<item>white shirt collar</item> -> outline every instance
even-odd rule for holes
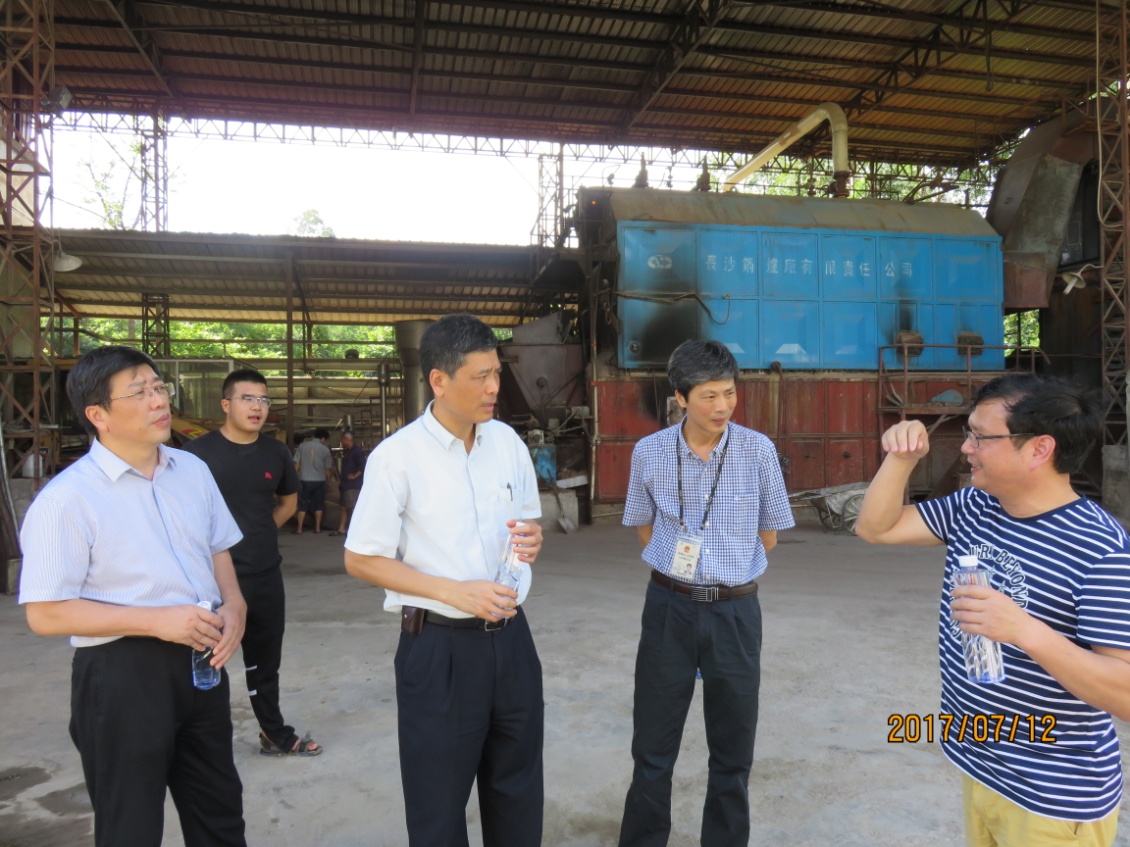
[[[427,432],[441,444],[446,451],[456,443],[463,445],[463,441],[444,427],[434,415],[433,410],[434,400],[429,403],[421,417],[422,423]],[[474,427],[476,444],[481,445],[481,425],[476,423]]]
[[[136,470],[124,460],[103,445],[100,440],[96,439],[91,443],[89,454],[92,460],[109,479],[116,481],[125,473]],[[172,451],[163,444],[158,446],[158,460],[157,469],[164,470],[173,460]]]

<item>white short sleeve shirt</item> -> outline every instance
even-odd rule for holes
[[[468,454],[463,441],[449,432],[435,419],[430,405],[421,417],[381,442],[370,455],[345,546],[356,554],[394,558],[424,573],[460,580],[493,579],[508,536],[507,520],[541,517],[536,476],[527,446],[510,426],[494,420],[476,426],[474,445]],[[405,595],[387,589],[384,609],[398,612],[403,604],[425,608],[453,617],[468,617],[465,613],[434,599]],[[519,603],[524,602],[530,583],[527,576],[519,589]]]

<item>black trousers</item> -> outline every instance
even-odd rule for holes
[[[261,729],[276,745],[289,749],[296,739],[293,727],[286,724],[280,709],[280,671],[286,611],[285,591],[281,568],[274,568],[267,572],[255,574],[237,574],[240,588],[248,607],[246,627],[241,646],[251,704]]]
[[[78,648],[73,659],[71,736],[80,754],[87,788],[95,812],[95,847],[155,847],[162,842],[166,789],[170,790],[177,809],[186,847],[245,847],[241,781],[234,765],[228,677],[224,671],[220,686],[202,692],[192,685],[191,647],[147,638],[124,638],[99,646]]]
[[[762,618],[757,595],[710,603],[698,602],[648,581],[635,674],[632,753],[635,771],[626,799],[619,843],[621,847],[662,847],[668,843],[671,826],[672,777],[698,670],[702,670],[705,731],[709,751],[708,776],[701,834],[702,847],[747,847],[750,832],[748,787],[757,724]]]
[[[401,634],[395,660],[400,761],[410,847],[467,847],[466,806],[476,778],[484,847],[537,847],[541,844],[543,812],[543,761],[544,709],[541,668],[524,612],[520,610],[512,623],[502,630],[491,632],[426,623],[420,635]]]

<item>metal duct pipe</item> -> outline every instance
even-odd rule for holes
[[[433,322],[429,320],[414,320],[395,323],[395,335],[397,351],[402,365],[402,390],[404,421],[405,425],[417,419],[424,411],[433,396],[427,380],[427,374],[423,374],[419,359],[420,341],[424,332]]]
[[[846,115],[838,104],[827,102],[817,107],[758,153],[753,159],[728,178],[724,184],[724,192],[733,191],[740,182],[825,121],[831,124],[833,169],[836,186],[835,196],[847,197],[847,179],[850,174],[848,160],[848,129]]]

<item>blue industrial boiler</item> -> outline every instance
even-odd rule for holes
[[[909,204],[891,201],[706,194],[641,190],[586,189],[579,198],[583,218],[615,227],[616,279],[606,292],[617,318],[617,365],[627,369],[663,367],[674,345],[687,338],[712,339],[728,344],[743,369],[848,370],[878,370],[880,348],[901,343],[903,348],[884,350],[884,367],[918,370],[1000,370],[1004,367],[1002,313],[1003,290],[1000,239],[986,221],[974,212],[942,204]]]

